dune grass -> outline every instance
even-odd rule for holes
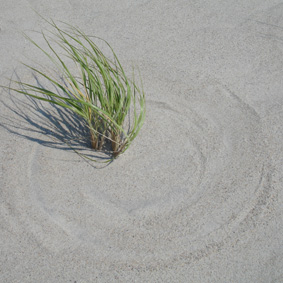
[[[125,151],[130,145],[139,132],[143,124],[145,117],[145,97],[144,92],[137,87],[134,79],[129,79],[126,75],[115,53],[110,45],[104,40],[100,38],[87,35],[79,29],[68,24],[64,24],[64,29],[60,28],[54,21],[48,21],[51,27],[51,35],[47,36],[43,31],[41,33],[47,47],[46,49],[42,48],[34,41],[26,35],[25,36],[29,41],[43,52],[52,62],[60,75],[56,78],[47,74],[45,71],[27,64],[23,64],[29,69],[38,77],[43,79],[53,86],[52,88],[46,88],[38,84],[33,84],[17,81],[13,81],[19,85],[12,89],[18,93],[22,94],[69,109],[76,115],[80,116],[89,130],[90,146],[95,150],[103,150],[107,142],[110,146],[112,153],[111,159],[115,158]],[[93,41],[94,39],[101,42],[107,46],[112,55],[112,59],[107,58]],[[68,62],[72,62],[77,68],[75,75]],[[54,87],[59,91],[53,91]]]

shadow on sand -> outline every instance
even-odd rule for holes
[[[17,94],[14,95],[12,90],[8,89],[3,89],[0,101],[7,110],[4,115],[0,114],[1,120],[0,126],[11,133],[44,146],[70,151],[74,151],[92,166],[96,168],[90,160],[98,161],[101,164],[112,158],[107,145],[102,152],[95,151],[91,149],[90,137],[89,130],[82,118],[78,116],[70,110],[61,107],[51,103],[42,102],[31,97]]]

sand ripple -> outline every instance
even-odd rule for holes
[[[212,81],[186,93],[176,102],[149,100],[147,106],[147,120],[143,130],[131,149],[111,165],[102,169],[94,169],[74,154],[66,151],[43,147],[33,142],[27,165],[23,189],[6,192],[7,203],[19,212],[15,222],[36,239],[39,244],[54,252],[67,250],[83,249],[86,253],[96,253],[96,260],[123,265],[130,262],[133,266],[137,265],[175,264],[197,260],[220,248],[227,243],[235,242],[263,212],[268,203],[272,191],[271,182],[271,170],[262,131],[261,120],[254,109],[239,99],[237,95],[219,82]]]

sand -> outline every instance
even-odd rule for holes
[[[68,22],[78,26],[88,34],[102,37],[111,44],[129,75],[133,66],[137,66],[141,74],[147,99],[147,116],[142,130],[128,151],[108,166],[100,167],[85,161],[61,141],[85,135],[80,121],[67,112],[2,89],[0,99],[0,165],[0,282],[283,282],[283,192],[283,39],[283,1],[231,1],[144,1],[125,0],[121,1],[66,0],[34,1],[0,0],[0,84],[9,84],[4,77],[33,81],[33,74],[19,63],[34,60],[47,67],[50,62],[21,36],[21,31],[26,32],[42,45],[43,41],[38,32],[47,25],[31,8],[47,17]]]

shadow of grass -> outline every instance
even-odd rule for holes
[[[1,121],[0,126],[9,132],[18,136],[47,147],[70,151],[74,151],[89,163],[89,159],[104,163],[103,162],[111,158],[110,145],[106,144],[101,152],[95,151],[91,149],[90,136],[89,130],[83,119],[72,112],[71,110],[63,108],[54,104],[43,102],[28,96],[24,96],[14,95],[12,91],[4,88],[3,92],[5,92],[0,101],[7,110],[4,115],[0,114]],[[43,86],[42,85],[34,75],[36,81],[39,86]]]

